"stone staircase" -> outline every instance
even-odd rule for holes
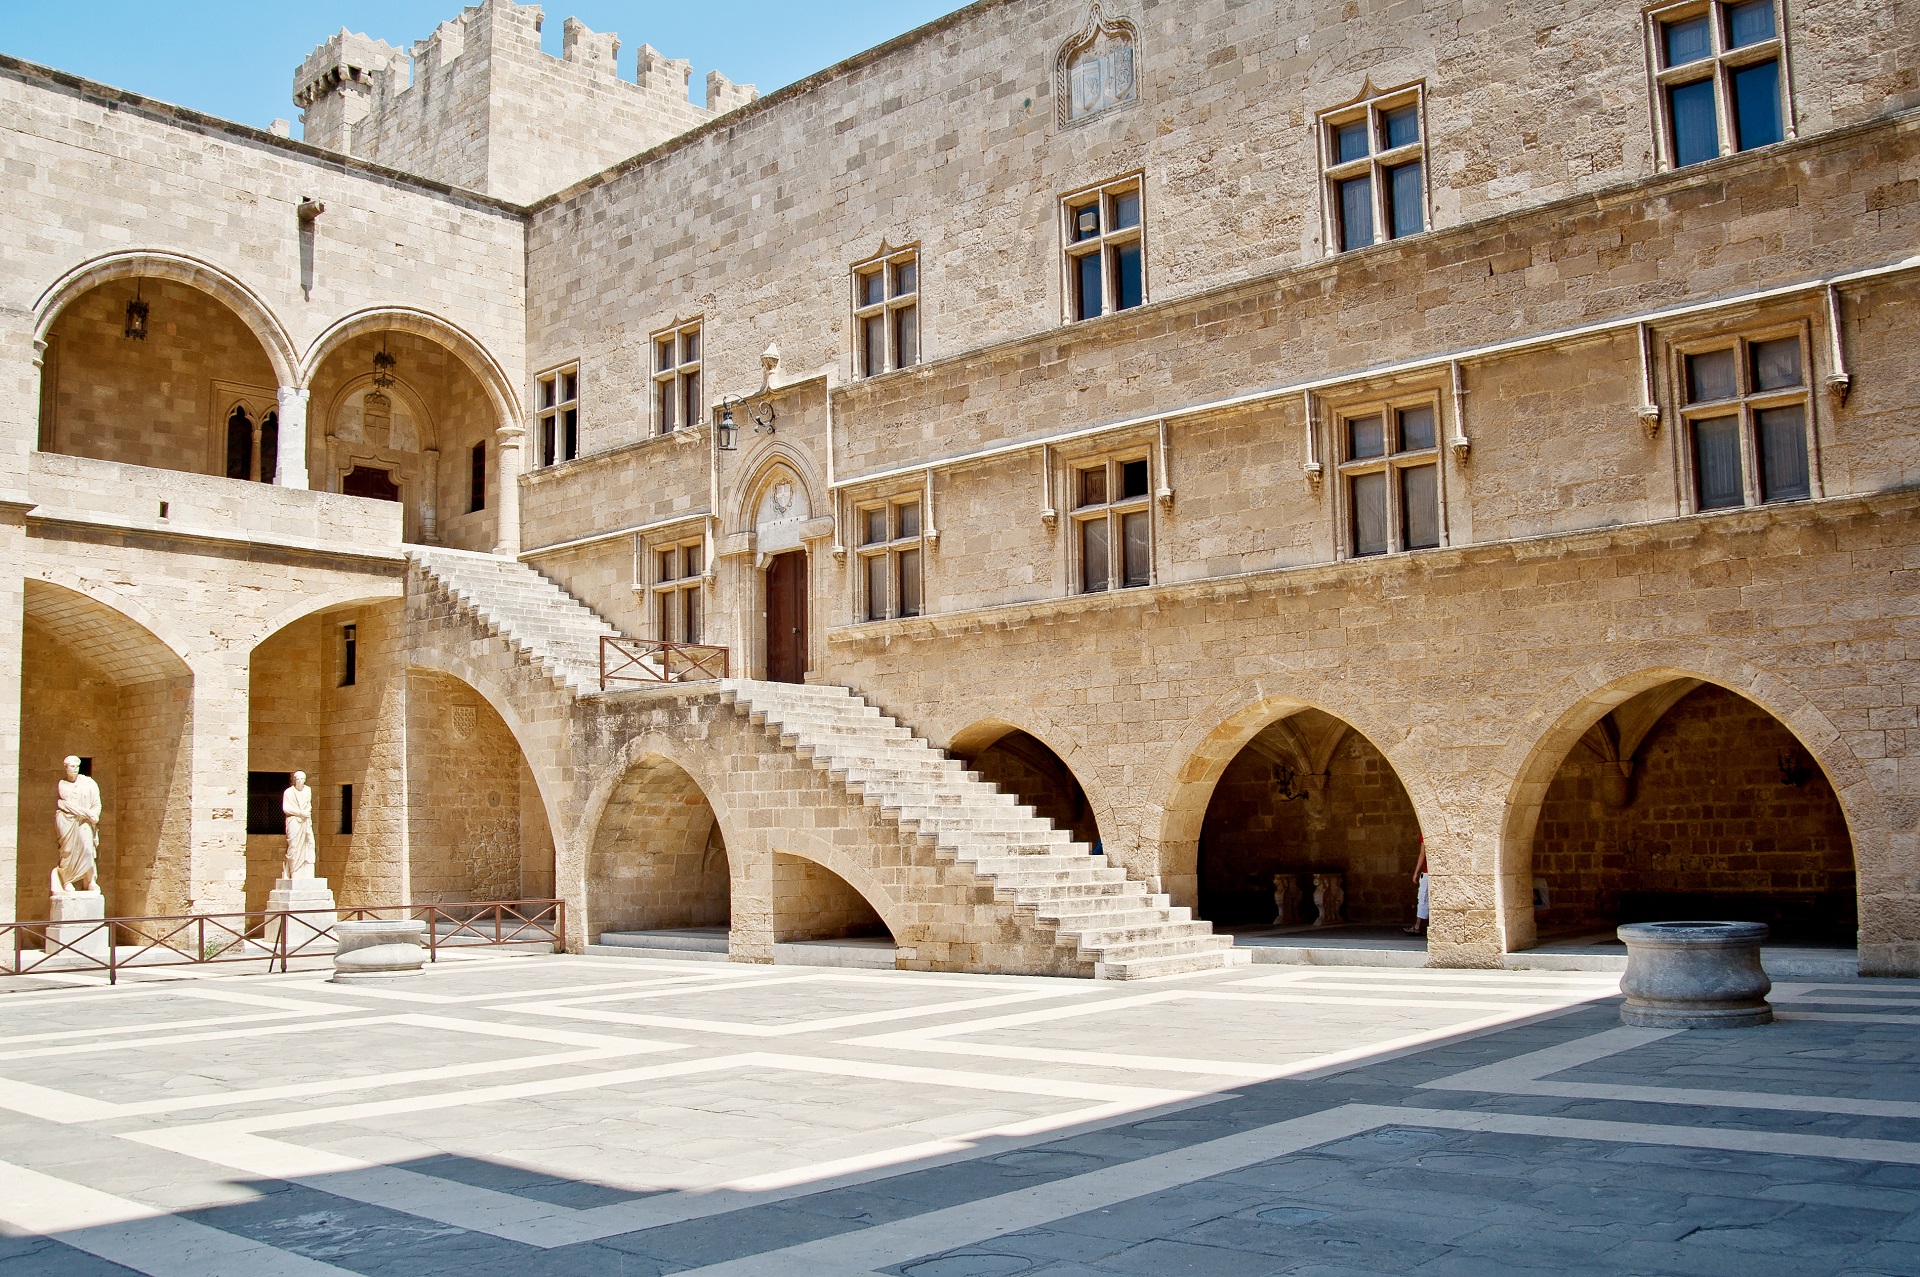
[[[842,687],[735,680],[678,686],[705,689],[747,721],[741,725],[809,764],[851,803],[871,807],[913,836],[935,862],[972,875],[1021,920],[1021,930],[1068,960],[1062,965],[1108,979],[1135,979],[1241,965],[1251,956],[1145,887],[1044,819]],[[428,592],[448,598],[456,612],[513,650],[514,661],[536,671],[568,702],[599,693],[599,638],[620,633],[552,581],[518,560],[435,547],[407,548]]]
[[[1053,933],[1057,944],[1071,946],[1099,979],[1135,979],[1240,965],[1250,957],[1182,908],[1128,879],[1124,871],[979,777],[844,687],[728,680],[720,699],[843,785],[853,798],[881,810],[931,843],[936,856],[964,867],[990,883],[995,898],[1031,915],[1035,929]]]
[[[479,552],[409,546],[406,553],[436,587],[454,598],[495,635],[516,647],[558,684],[577,695],[599,690],[600,638],[604,635],[619,636],[619,631],[548,578],[520,561]]]

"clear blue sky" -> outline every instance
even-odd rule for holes
[[[281,0],[189,0],[185,5],[157,0],[0,0],[0,51],[186,107],[259,127],[297,114],[290,99],[293,71],[311,49],[343,26],[405,48],[460,11],[463,0],[314,0],[294,5]],[[561,0],[545,4],[543,43],[558,55],[564,17],[577,16],[594,30],[620,33],[620,74],[632,77],[634,52],[643,42],[693,64],[693,98],[703,102],[705,72],[716,67],[735,81],[755,83],[764,94],[960,7],[967,0],[857,0],[668,4],[622,0]]]

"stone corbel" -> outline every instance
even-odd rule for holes
[[[1324,474],[1324,468],[1319,456],[1317,408],[1311,390],[1302,392],[1304,428],[1304,459],[1302,469],[1311,490],[1317,495],[1321,490]]]
[[[1453,435],[1450,446],[1457,461],[1464,462],[1468,457],[1472,445],[1467,433],[1465,417],[1465,400],[1468,393],[1464,386],[1463,368],[1457,359],[1450,362],[1453,427]]]
[[[924,474],[924,501],[925,513],[924,536],[929,546],[937,549],[940,537],[935,517],[934,504],[934,472],[930,467]]]
[[[1650,441],[1657,437],[1661,428],[1661,411],[1658,405],[1654,381],[1654,364],[1651,329],[1643,322],[1637,326],[1637,338],[1642,398],[1637,414],[1646,438]]]
[[[1040,512],[1041,522],[1051,531],[1057,526],[1058,513],[1053,506],[1053,472],[1051,446],[1043,444],[1041,473],[1043,492],[1042,508]]]
[[[1832,371],[1824,382],[1837,407],[1844,406],[1852,388],[1852,379],[1847,366],[1842,329],[1839,291],[1837,285],[1829,284],[1825,289],[1831,350]]]
[[[715,558],[734,557],[752,554],[755,549],[756,537],[753,531],[745,531],[726,535],[719,538],[715,548]]]
[[[1166,420],[1162,419],[1158,424],[1158,459],[1160,483],[1155,495],[1163,509],[1170,512],[1174,502],[1175,493],[1171,482],[1169,433]]]

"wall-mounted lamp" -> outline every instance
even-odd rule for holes
[[[124,337],[133,340],[145,340],[148,334],[149,305],[141,297],[141,281],[136,280],[136,297],[127,303],[125,313]]]
[[[724,451],[737,450],[738,427],[733,414],[733,406],[743,405],[754,425],[754,433],[774,435],[776,412],[770,400],[753,401],[735,396],[723,396],[722,413],[717,429],[717,447]]]

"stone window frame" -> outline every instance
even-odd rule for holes
[[[1814,385],[1814,342],[1810,318],[1803,315],[1730,326],[1668,340],[1667,384],[1672,402],[1682,512],[1690,514],[1742,509],[1816,498],[1823,495]],[[1757,414],[1765,409],[1800,406],[1805,457],[1806,492],[1772,496],[1765,495]],[[1696,423],[1730,416],[1736,418],[1740,458],[1742,501],[1708,506],[1701,501]],[[1756,344],[1788,338],[1798,341],[1800,364],[1798,384],[1763,390],[1756,388],[1752,349]],[[1695,400],[1691,396],[1689,357],[1732,350],[1737,393],[1730,397]]]
[[[1411,385],[1339,399],[1327,406],[1336,463],[1335,542],[1339,559],[1374,558],[1445,547],[1450,544],[1446,494],[1444,390],[1440,385]],[[1359,548],[1353,480],[1373,474],[1385,474],[1387,548],[1363,551]],[[1431,466],[1433,470],[1436,538],[1432,545],[1408,545],[1404,472]],[[1400,419],[1409,409],[1428,408],[1433,416],[1433,439],[1430,446],[1409,448],[1401,444]],[[1352,424],[1375,417],[1381,420],[1383,451],[1376,455],[1354,457]]]
[[[919,304],[921,279],[920,246],[917,242],[895,248],[884,247],[881,252],[850,267],[852,319],[851,332],[855,376],[869,378],[919,365],[923,361],[924,341],[923,314]],[[865,337],[867,325],[875,319],[881,320],[882,366],[874,369]],[[913,329],[912,356],[902,358],[901,318],[910,317]],[[881,295],[878,301],[867,300],[863,286],[867,281],[878,279]],[[902,266],[911,268],[912,287],[899,289],[899,273]]]
[[[1316,147],[1321,169],[1322,235],[1328,256],[1351,252],[1433,230],[1428,120],[1425,108],[1425,81],[1417,81],[1378,91],[1368,81],[1357,98],[1316,115]],[[1413,163],[1420,166],[1420,227],[1395,233],[1389,175]],[[1346,247],[1342,202],[1342,184],[1363,177],[1369,178],[1370,237],[1367,244]],[[1386,115],[1411,107],[1419,136],[1411,142],[1389,146]],[[1364,124],[1368,149],[1364,156],[1342,161],[1337,148],[1340,131],[1357,123]]]
[[[658,538],[648,543],[647,552],[651,573],[649,590],[653,598],[653,620],[657,638],[663,641],[703,643],[707,616],[705,590],[707,565],[705,536],[697,533]]]
[[[925,575],[927,536],[925,493],[917,489],[858,503],[854,507],[855,528],[859,543],[856,548],[855,605],[858,619],[864,623],[926,615]],[[881,587],[879,600],[874,597],[876,583]]]
[[[1103,182],[1076,189],[1059,197],[1062,275],[1062,317],[1064,323],[1078,323],[1145,306],[1150,301],[1148,248],[1146,230],[1145,170],[1138,169]],[[1137,245],[1139,258],[1139,298],[1125,307],[1115,306],[1115,255],[1130,245]],[[1097,314],[1079,315],[1076,272],[1079,260],[1096,255],[1101,265],[1101,308]],[[1125,227],[1112,225],[1118,218],[1119,198],[1130,194],[1135,197],[1136,219]],[[1080,214],[1091,208],[1096,215],[1095,233],[1077,240]]]
[[[488,442],[483,438],[470,445],[469,453],[467,514],[483,512],[487,506],[486,495],[490,468]]]
[[[1069,535],[1066,539],[1070,593],[1078,595],[1108,593],[1158,584],[1157,549],[1159,534],[1154,511],[1154,451],[1149,442],[1112,447],[1101,453],[1062,459]],[[1136,580],[1129,576],[1126,554],[1126,531],[1133,519],[1145,520],[1145,573]],[[1088,539],[1093,526],[1102,527],[1107,562],[1101,584],[1093,585]],[[1130,467],[1139,466],[1137,491],[1130,491],[1126,482]],[[1102,490],[1096,494],[1088,490],[1089,475],[1101,474]]]
[[[248,482],[277,483],[277,475],[266,466],[267,454],[271,452],[277,464],[279,439],[278,398],[276,389],[214,378],[209,403],[212,415],[208,439],[209,475],[238,478],[230,472],[230,428],[234,412],[241,411],[246,416],[251,437],[248,446]]]
[[[696,427],[705,421],[706,407],[700,402],[704,355],[704,318],[697,315],[676,321],[649,334],[648,353],[654,434],[660,436]]]
[[[535,407],[534,458],[537,468],[544,468],[576,459],[579,455],[581,390],[581,368],[579,360],[570,360],[538,373],[535,378]]]
[[[1769,39],[1730,48],[1727,11],[1748,0],[1667,0],[1643,8],[1643,26],[1656,170],[1666,172],[1682,167],[1677,158],[1671,92],[1674,88],[1712,78],[1718,153],[1713,158],[1722,158],[1774,142],[1741,148],[1734,134],[1734,96],[1730,75],[1735,71],[1772,60],[1778,64],[1777,86],[1782,142],[1797,138],[1786,7],[1783,0],[1758,0],[1771,6],[1775,34]],[[1709,17],[1709,55],[1672,67],[1665,65],[1663,26],[1703,15]]]
[[[1134,106],[1141,100],[1139,75],[1141,44],[1138,26],[1126,18],[1107,18],[1097,1],[1091,5],[1087,23],[1060,46],[1055,58],[1054,77],[1056,129],[1076,127],[1113,112]],[[1071,65],[1077,56],[1103,36],[1112,39],[1123,39],[1131,46],[1133,76],[1131,94],[1126,98],[1092,110],[1083,115],[1074,116]]]

